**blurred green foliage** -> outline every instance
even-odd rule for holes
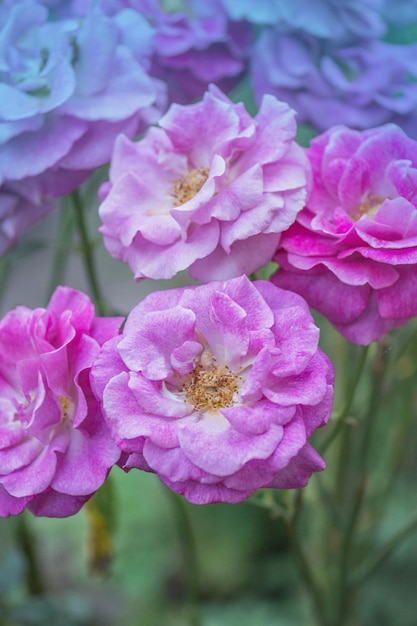
[[[34,540],[44,591],[41,595],[30,596],[25,589],[26,563],[13,536],[16,530],[17,519],[1,520],[0,602],[2,626],[117,626],[189,626],[185,584],[186,579],[173,509],[165,488],[155,476],[134,471],[126,475],[117,468],[111,472],[117,497],[117,524],[114,535],[115,553],[109,577],[105,579],[90,573],[87,560],[88,521],[84,510],[74,517],[61,520],[28,517]],[[281,520],[262,508],[243,503],[239,505],[187,506],[196,538],[200,577],[201,626],[309,626],[308,600],[300,588]],[[359,596],[359,614],[362,626],[416,626],[417,602],[415,588],[417,577],[417,540],[415,536],[407,540],[381,568]],[[416,502],[410,473],[415,470],[415,459],[404,459],[410,480],[394,485],[389,498],[389,507],[375,541],[391,536]],[[306,496],[306,524],[310,532],[319,519],[316,497],[317,477],[313,477]],[[359,531],[365,536],[373,521],[364,518]],[[381,439],[384,429],[381,424],[378,444],[385,446]],[[320,541],[329,542],[331,537],[321,537]],[[318,553],[316,559],[324,558]]]

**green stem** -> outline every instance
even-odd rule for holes
[[[396,356],[397,360],[416,345],[417,345],[417,329],[415,329],[411,336],[407,336],[407,338],[400,345],[397,351]]]
[[[337,462],[337,466],[335,474],[335,499],[337,506],[342,507],[343,502],[348,500],[346,493],[350,475],[352,468],[351,458],[352,454],[352,443],[356,434],[355,430],[346,419],[342,432],[342,436],[340,439],[340,445],[338,451]]]
[[[42,576],[39,567],[35,547],[35,542],[32,533],[29,528],[24,513],[17,518],[17,538],[21,549],[26,559],[27,568],[26,573],[26,581],[27,589],[30,595],[41,595],[44,591],[44,586],[42,580]]]
[[[11,255],[10,251],[4,255],[0,260],[0,296],[2,296],[7,286],[8,281],[10,277],[12,264]]]
[[[316,620],[317,626],[329,626],[326,613],[323,593],[315,578],[313,569],[305,553],[301,540],[298,535],[297,527],[302,507],[302,490],[298,489],[296,496],[293,516],[285,518],[285,525],[288,537],[290,541],[293,552],[298,569],[306,590],[310,596]]]
[[[55,242],[54,251],[54,255],[52,263],[52,272],[48,288],[47,296],[49,300],[57,285],[63,284],[66,266],[71,248],[74,226],[74,218],[73,214],[68,208],[65,198],[60,209],[58,234]]]
[[[114,488],[111,474],[105,482],[85,505],[84,510],[86,514],[88,523],[87,546],[88,566],[91,573],[99,576],[106,577],[110,575],[114,552],[115,509]]]
[[[355,467],[351,479],[350,489],[347,494],[347,510],[345,514],[345,522],[343,530],[340,553],[338,592],[336,596],[336,616],[335,625],[342,626],[347,622],[349,616],[351,597],[351,591],[348,581],[353,539],[366,488],[366,472],[373,425],[377,414],[377,408],[380,402],[383,377],[386,367],[382,350],[382,346],[378,346],[378,351],[374,363],[373,382],[370,400],[367,413],[361,425],[362,431],[355,454]]]
[[[284,518],[288,516],[288,509],[283,502],[278,502],[276,499],[276,492],[271,489],[265,489],[259,491],[250,498],[244,502],[247,504],[268,510],[272,518],[278,519],[279,518]]]
[[[380,566],[394,551],[400,544],[401,542],[417,529],[417,514],[415,514],[408,522],[405,526],[398,531],[371,556],[368,561],[363,564],[354,575],[350,583],[352,587],[358,587],[370,577]]]
[[[334,501],[333,495],[331,491],[321,475],[317,474],[315,477],[315,480],[318,486],[318,494],[322,505],[327,514],[330,523],[336,528],[340,527],[341,521],[341,512],[337,502]]]
[[[353,401],[357,387],[362,375],[368,354],[369,346],[366,346],[361,350],[359,362],[356,369],[353,377],[346,394],[347,399],[341,413],[337,417],[337,422],[335,426],[321,445],[318,451],[322,456],[328,447],[338,435],[345,425],[346,420],[349,414]]]
[[[190,622],[190,626],[200,626],[199,609],[199,573],[196,550],[196,545],[193,531],[187,508],[184,499],[168,489],[167,493],[171,499],[174,510],[177,529],[183,555],[185,573],[189,608]]]
[[[76,223],[80,239],[85,269],[92,295],[99,315],[105,316],[106,312],[105,301],[102,296],[98,281],[93,252],[93,244],[89,237],[83,204],[79,193],[76,191],[71,194]]]

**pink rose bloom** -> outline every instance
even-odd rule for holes
[[[122,337],[107,341],[92,371],[93,390],[103,401],[104,411],[114,438],[127,456],[123,469],[137,468],[156,473],[167,486],[196,504],[242,501],[260,488],[297,488],[306,485],[311,473],[324,469],[324,462],[307,441],[312,432],[329,420],[333,396],[333,369],[327,358],[318,348],[319,329],[315,326],[306,302],[296,294],[282,290],[265,281],[250,282],[246,275],[229,281],[153,293],[133,309],[127,320]]]
[[[307,153],[313,168],[313,190],[307,206],[299,215],[296,222],[283,236],[276,258],[281,267],[272,279],[276,285],[293,290],[305,297],[309,304],[325,316],[352,343],[366,345],[383,337],[387,331],[404,324],[417,313],[417,142],[407,137],[398,126],[390,124],[364,132],[354,131],[342,126],[333,128],[314,139]]]
[[[120,318],[95,318],[93,306],[87,296],[73,289],[58,286],[46,309],[40,308],[32,310],[22,306],[8,313],[0,323],[0,516],[6,516],[19,513],[27,506],[35,515],[63,517],[75,514],[105,480],[112,465],[119,460],[120,452],[113,442],[101,412],[100,406],[91,391],[89,375],[92,364],[99,353],[101,344],[117,334],[121,323]]]
[[[172,278],[178,271],[189,268],[192,276],[204,282],[216,279],[225,279],[252,272],[270,261],[278,244],[281,232],[292,224],[305,201],[309,167],[303,151],[294,141],[296,127],[293,110],[271,96],[265,96],[255,119],[248,114],[242,103],[234,104],[212,85],[201,102],[186,106],[174,104],[156,127],[149,129],[144,138],[135,144],[122,135],[116,143],[110,170],[110,181],[101,188],[102,203],[99,211],[103,224],[101,228],[106,246],[111,255],[129,264],[136,278]]]

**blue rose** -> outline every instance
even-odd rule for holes
[[[137,11],[122,7],[113,15],[106,15],[102,2],[72,2],[24,0],[20,1],[6,0],[0,6],[0,221],[4,196],[10,201],[10,194],[17,184],[20,196],[39,207],[44,199],[62,196],[74,190],[95,168],[109,161],[115,138],[121,132],[131,137],[159,118],[165,107],[165,87],[161,82],[149,76],[148,69],[153,48],[154,30]],[[66,3],[68,15],[63,17]]]

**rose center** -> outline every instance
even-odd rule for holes
[[[368,194],[364,199],[360,205],[354,217],[354,220],[357,221],[364,215],[368,215],[370,217],[374,217],[378,211],[381,205],[384,200],[381,196],[372,194]]]
[[[173,190],[172,195],[174,199],[174,206],[179,206],[190,200],[198,193],[208,177],[209,169],[205,167],[201,167],[201,168],[189,170],[183,178],[174,181]]]
[[[70,398],[66,396],[58,396],[58,399],[61,407],[61,411],[62,419],[64,422],[71,421],[71,420],[73,416],[73,404]]]
[[[232,406],[234,403],[233,396],[239,389],[241,378],[231,371],[227,365],[217,365],[214,357],[205,349],[202,356],[195,365],[194,369],[188,374],[184,378],[180,389],[185,395],[186,400],[193,405],[196,410],[201,411],[215,412],[220,408]]]

